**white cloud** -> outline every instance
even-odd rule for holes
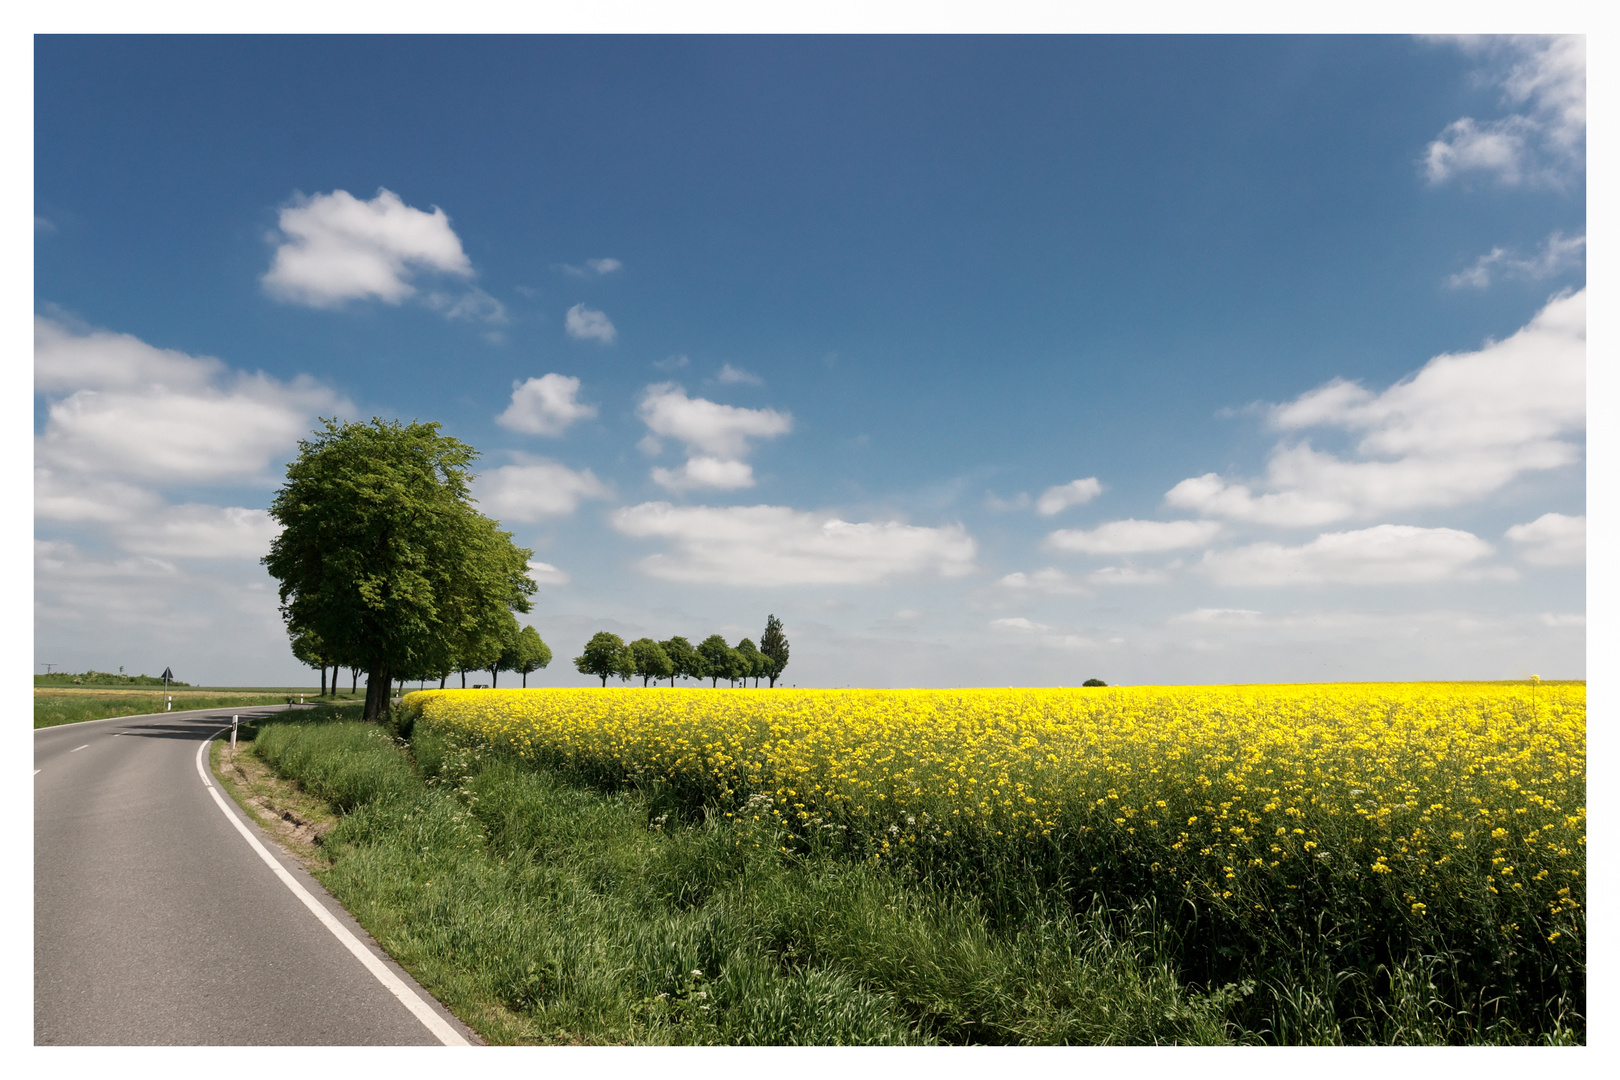
[[[1476,352],[1438,355],[1418,371],[1379,394],[1338,378],[1270,411],[1271,426],[1287,431],[1322,426],[1363,433],[1355,451],[1365,460],[1349,461],[1314,449],[1308,441],[1279,443],[1271,452],[1262,494],[1211,473],[1182,481],[1166,494],[1167,505],[1204,514],[1282,526],[1307,526],[1421,507],[1448,507],[1491,494],[1525,472],[1557,468],[1578,462],[1581,448],[1564,437],[1585,430],[1585,292],[1556,296],[1524,327],[1502,342],[1490,342]]]
[[[1436,185],[1468,172],[1487,173],[1506,185],[1529,183],[1561,187],[1583,170],[1586,130],[1586,48],[1584,35],[1473,37],[1454,39],[1466,52],[1485,58],[1484,80],[1501,88],[1503,103],[1518,110],[1498,119],[1481,121],[1466,116],[1450,124],[1427,149],[1424,165],[1428,180]]]
[[[674,491],[682,491],[703,488],[730,490],[751,487],[754,483],[752,467],[745,462],[702,456],[691,458],[678,469],[654,468],[650,471],[651,478],[661,486]]]
[[[1536,253],[1528,257],[1520,257],[1499,246],[1480,257],[1467,269],[1451,276],[1446,282],[1453,288],[1487,288],[1496,280],[1511,278],[1530,280],[1541,280],[1561,274],[1582,264],[1586,245],[1586,236],[1566,237],[1559,231],[1554,231]]]
[[[1004,500],[997,496],[994,492],[986,489],[984,507],[992,512],[1001,513],[1024,509],[1031,505],[1031,499],[1027,492],[1021,492],[1012,498]]]
[[[1142,585],[1156,585],[1168,583],[1171,579],[1169,574],[1162,570],[1143,569],[1131,567],[1107,566],[1091,572],[1084,578],[1088,584],[1100,586],[1119,585],[1123,586]]]
[[[1493,552],[1491,545],[1470,533],[1452,529],[1385,524],[1361,530],[1323,534],[1305,544],[1293,547],[1267,541],[1221,552],[1207,552],[1198,567],[1221,585],[1273,586],[1333,583],[1370,585],[1432,582],[1461,577],[1467,567]]]
[[[586,308],[583,303],[577,303],[567,311],[565,322],[566,332],[572,337],[578,340],[596,340],[606,344],[612,343],[616,338],[616,328],[602,311]]]
[[[991,620],[989,625],[993,628],[1003,630],[1019,631],[1029,633],[1047,631],[1053,628],[1044,624],[1034,622],[1024,617],[1012,617]]]
[[[1036,511],[1043,516],[1052,516],[1071,506],[1083,505],[1098,495],[1103,488],[1094,476],[1075,480],[1065,485],[1053,486],[1044,491],[1036,503]]]
[[[256,560],[267,554],[272,541],[283,528],[265,510],[192,504],[169,507],[128,520],[117,531],[117,538],[124,549],[134,553],[162,558],[214,558]]]
[[[77,326],[36,314],[34,321],[34,380],[36,392],[89,389],[114,390],[161,386],[176,390],[205,389],[228,372],[224,363],[212,357],[195,357],[176,350],[154,348],[131,335]]]
[[[1030,574],[1019,572],[1010,573],[999,580],[1001,586],[1015,590],[1030,590],[1055,595],[1089,595],[1091,591],[1080,580],[1054,568],[1049,567]]]
[[[410,279],[421,270],[470,278],[473,269],[444,212],[435,206],[430,213],[407,206],[393,192],[381,188],[372,200],[360,200],[342,190],[298,199],[280,212],[278,244],[270,269],[261,279],[266,291],[279,300],[317,307],[333,307],[351,300],[374,298],[396,305],[416,291]]]
[[[1126,519],[1108,523],[1091,530],[1056,530],[1048,535],[1044,543],[1049,549],[1095,555],[1111,555],[1166,551],[1204,545],[1214,539],[1222,530],[1219,522],[1186,520],[1163,522]]]
[[[1586,617],[1584,613],[1569,613],[1561,614],[1545,613],[1540,616],[1540,620],[1544,625],[1554,628],[1584,628],[1586,624]]]
[[[576,399],[581,384],[579,378],[549,373],[541,377],[513,383],[513,391],[508,408],[496,417],[496,422],[510,429],[535,435],[560,436],[570,424],[582,419],[594,418],[597,414],[596,406],[581,403]]]
[[[716,377],[716,381],[723,385],[744,384],[758,386],[764,386],[764,378],[736,367],[727,362],[722,367]]]
[[[527,564],[528,575],[540,588],[553,587],[559,587],[569,584],[572,580],[570,575],[553,565],[542,562],[531,562]]]
[[[683,353],[669,356],[662,360],[653,362],[653,366],[661,371],[672,372],[688,367],[690,362],[689,357]]]
[[[1531,522],[1513,526],[1505,532],[1506,538],[1519,546],[1525,561],[1540,565],[1576,565],[1584,563],[1586,558],[1586,519],[1584,515],[1572,516],[1555,513],[1547,513]]]
[[[653,434],[679,439],[693,451],[717,458],[738,459],[749,452],[748,439],[771,438],[789,432],[792,427],[792,415],[769,409],[750,409],[720,404],[701,398],[688,398],[683,388],[670,382],[648,386],[637,412]]]
[[[520,456],[518,463],[489,470],[477,476],[473,491],[481,510],[497,520],[531,522],[550,516],[565,516],[573,513],[584,499],[607,499],[611,492],[588,468],[577,472],[557,463]]]
[[[1192,611],[1173,616],[1166,621],[1171,625],[1239,625],[1252,624],[1261,617],[1261,612],[1247,609],[1215,608],[1199,608]]]
[[[749,409],[716,403],[702,398],[688,398],[683,388],[670,382],[648,386],[637,412],[649,429],[651,442],[644,438],[641,446],[646,453],[661,449],[657,435],[677,439],[684,443],[690,460],[679,470],[654,468],[651,475],[656,482],[675,491],[704,487],[731,489],[753,486],[752,468],[742,460],[750,451],[750,439],[775,437],[792,430],[792,415],[769,409]]]
[[[35,470],[34,515],[35,521],[117,523],[141,514],[153,513],[162,506],[162,500],[156,493],[132,484],[71,472],[65,473],[38,466]]]
[[[931,573],[956,578],[974,570],[975,543],[960,525],[931,528],[892,522],[848,522],[835,517],[777,506],[727,507],[676,507],[660,501],[620,509],[610,518],[615,529],[629,537],[666,539],[674,543],[674,553],[653,555],[637,564],[648,576],[685,583],[724,584],[749,587],[820,584],[874,584],[896,575]]]
[[[36,442],[36,459],[51,469],[97,476],[120,475],[173,484],[268,478],[269,469],[293,452],[297,439],[308,433],[315,412],[334,412],[340,407],[333,393],[303,377],[288,386],[261,375],[239,377],[231,388],[176,393],[160,386],[141,391],[81,390],[49,406],[46,430]]]

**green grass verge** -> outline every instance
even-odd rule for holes
[[[1222,1012],[1237,989],[1191,994],[1144,938],[1123,932],[1108,918],[1034,905],[1012,917],[837,856],[789,857],[770,830],[732,823],[672,821],[641,793],[601,793],[479,753],[418,739],[415,760],[378,726],[302,718],[259,723],[253,752],[281,774],[347,812],[323,841],[322,882],[416,978],[491,1043],[854,1045],[998,1043],[1223,1043],[1231,1040]]]
[[[36,690],[34,696],[34,728],[39,728],[114,717],[144,715],[165,712],[162,691]],[[180,691],[172,694],[174,711],[240,706],[285,705],[288,696],[285,692],[276,694]]]

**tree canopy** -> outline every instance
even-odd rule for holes
[[[387,704],[394,679],[441,671],[468,661],[467,653],[502,632],[513,611],[526,612],[535,587],[526,570],[532,551],[516,547],[497,523],[474,510],[469,499],[470,465],[478,453],[461,441],[439,434],[438,423],[402,424],[375,418],[369,423],[324,420],[312,439],[304,440],[268,512],[283,527],[262,562],[278,581],[282,613],[289,626],[316,633],[333,655],[369,674],[365,716],[375,718]]]
[[[711,686],[717,686],[718,678],[725,677],[730,679],[733,666],[732,653],[733,651],[722,636],[715,634],[709,636],[696,647],[704,662],[704,675],[711,678]]]
[[[771,662],[766,674],[773,689],[778,678],[787,665],[789,657],[789,645],[780,620],[773,614],[768,616],[766,626],[759,643],[759,651]]]
[[[532,625],[524,626],[518,635],[509,654],[503,654],[502,669],[519,672],[523,677],[523,685],[526,689],[526,675],[536,670],[545,668],[551,662],[552,652]]]
[[[644,637],[631,643],[629,647],[633,656],[634,673],[643,678],[644,687],[648,686],[648,681],[673,676],[674,666],[672,660],[659,643],[650,638]]]
[[[604,688],[608,677],[616,676],[627,682],[636,672],[634,656],[620,637],[610,632],[603,631],[595,634],[586,645],[583,653],[573,660],[579,673],[601,677]]]
[[[700,679],[706,676],[707,671],[703,657],[690,643],[685,637],[678,635],[661,643],[662,648],[671,661],[672,667],[669,677],[673,688],[675,678],[689,679]]]

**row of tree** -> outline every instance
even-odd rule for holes
[[[490,671],[492,686],[497,684],[499,671],[521,673],[525,688],[527,674],[549,666],[553,653],[532,625],[519,628],[514,617],[498,636],[471,642],[472,652],[449,659],[450,666],[434,672],[419,672],[414,678],[420,681],[437,679],[443,689],[451,672],[459,672],[464,689],[468,671]],[[321,696],[327,695],[327,668],[332,670],[332,694],[337,692],[337,670],[348,665],[353,671],[351,690],[358,679],[359,668],[343,661],[328,648],[313,631],[303,630],[293,634],[291,644],[295,658],[321,671]]]
[[[788,663],[789,647],[781,622],[770,614],[758,645],[745,637],[733,648],[717,633],[694,646],[684,637],[676,636],[662,642],[644,637],[626,644],[618,635],[604,631],[594,635],[574,662],[579,673],[601,677],[603,687],[611,676],[627,682],[634,677],[641,677],[644,685],[667,678],[672,688],[676,678],[701,680],[710,677],[712,687],[725,678],[731,686],[753,679],[756,687],[761,679],[767,679],[772,688]]]

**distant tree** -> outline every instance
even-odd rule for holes
[[[675,677],[700,679],[707,674],[703,656],[682,636],[676,636],[660,644],[671,661],[672,669],[669,675],[673,689]]]
[[[1089,678],[1081,686],[1088,687],[1105,687],[1109,684],[1101,680],[1093,678]]]
[[[305,629],[293,632],[290,643],[293,654],[299,661],[309,666],[317,666],[320,670],[321,685],[320,696],[327,696],[327,666],[333,662],[320,638],[314,631]],[[334,664],[332,690],[336,693],[336,668]]]
[[[711,688],[717,686],[718,677],[729,677],[732,668],[731,649],[721,635],[715,634],[707,638],[696,647],[704,662],[704,675],[711,678]]]
[[[742,638],[736,647],[739,658],[739,674],[745,686],[749,678],[755,678],[757,688],[757,678],[763,675],[768,662],[750,639]]]
[[[586,645],[583,654],[574,658],[574,664],[580,673],[601,677],[604,689],[608,676],[616,676],[627,682],[635,673],[634,658],[629,649],[618,635],[603,631],[594,635]]]
[[[498,687],[498,670],[516,671],[519,660],[518,650],[521,631],[517,624],[516,619],[508,613],[507,624],[501,628],[498,639],[500,646],[500,650],[488,666],[492,676],[491,689]]]
[[[673,676],[674,666],[672,660],[658,642],[650,638],[644,637],[631,643],[629,647],[634,659],[634,674],[643,678],[644,689],[650,681]]]
[[[767,623],[759,643],[759,650],[771,663],[766,673],[772,689],[788,662],[789,656],[789,645],[784,633],[782,623],[773,614],[768,616]]]
[[[526,688],[526,674],[548,666],[552,658],[551,651],[532,625],[523,627],[519,635],[512,663],[504,669],[520,672],[523,677],[523,687]]]

